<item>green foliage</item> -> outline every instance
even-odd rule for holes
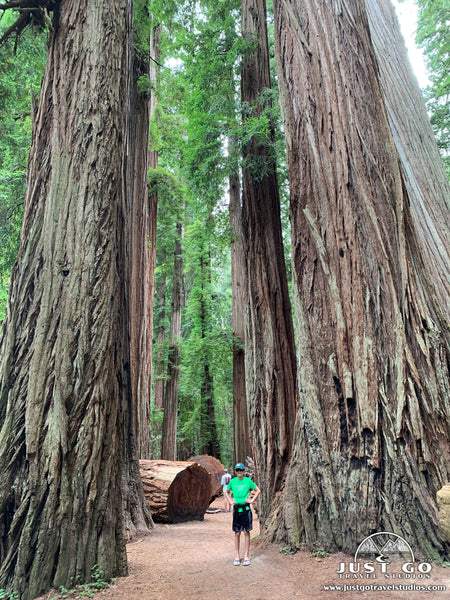
[[[17,592],[15,592],[7,593],[6,590],[2,589],[0,589],[0,600],[18,600],[19,596]]]
[[[184,191],[182,183],[178,177],[169,169],[162,166],[159,166],[153,169],[149,169],[148,179],[150,194],[157,191],[160,194],[165,194],[167,198],[180,202],[185,192]]]
[[[232,358],[230,234],[227,191],[229,175],[242,167],[242,152],[246,144],[264,148],[264,153],[248,155],[246,166],[251,168],[255,179],[261,179],[273,166],[275,156],[278,164],[286,228],[286,251],[289,255],[288,188],[277,90],[265,90],[253,105],[242,104],[239,99],[241,57],[255,48],[256,40],[243,40],[239,30],[241,2],[234,0],[206,0],[189,3],[170,3],[153,0],[149,9],[163,25],[160,62],[166,66],[161,71],[156,92],[158,103],[151,125],[151,148],[159,152],[159,168],[150,174],[151,189],[158,189],[159,196],[157,245],[156,294],[164,286],[166,299],[163,307],[155,306],[155,340],[161,324],[169,330],[175,220],[174,204],[185,203],[183,251],[185,302],[182,318],[182,327],[179,402],[179,447],[185,455],[198,453],[208,440],[210,424],[203,385],[206,369],[211,378],[215,421],[222,459],[229,463],[232,458]],[[155,359],[167,361],[167,344],[163,344],[154,351]],[[165,379],[158,369],[158,378]]]
[[[450,26],[450,12],[448,0],[417,0],[418,8],[418,18],[416,42],[424,50],[429,77],[431,83],[425,90],[425,96],[432,126],[443,158],[447,173],[450,179]]]
[[[235,137],[241,152],[245,154],[243,167],[249,169],[254,181],[260,181],[265,177],[270,174],[277,162],[277,156],[279,149],[278,140],[275,134],[275,124],[280,122],[280,111],[276,91],[269,89],[265,89],[251,106],[245,102],[241,106],[242,122],[236,130]],[[281,142],[284,144],[284,137]],[[249,150],[245,151],[248,146]]]
[[[212,400],[214,405],[215,425],[222,459],[232,460],[232,437],[230,429],[232,414],[232,333],[230,324],[231,304],[231,279],[229,251],[229,235],[219,231],[221,220],[205,213],[204,207],[194,202],[189,204],[184,244],[186,302],[183,312],[183,325],[181,347],[179,424],[180,422],[180,440],[189,455],[199,453],[215,434],[210,423],[206,393],[204,387],[206,370],[209,374],[212,382]]]
[[[3,320],[9,276],[17,256],[23,212],[23,205],[26,182],[27,163],[31,137],[31,96],[37,98],[45,65],[46,53],[45,47],[46,37],[44,33],[26,30],[22,35],[15,49],[12,40],[0,47],[0,118],[2,135],[0,137],[0,321]],[[0,22],[0,35],[15,19],[14,15],[7,13]]]
[[[9,288],[8,286],[9,282],[9,278],[6,276],[0,276],[0,325],[3,321],[5,316],[6,308],[8,297],[8,292]]]
[[[162,433],[163,421],[164,413],[162,409],[156,409],[153,402],[151,404],[151,427],[150,450],[150,456],[154,458],[160,458],[161,451],[162,437]]]
[[[323,558],[327,557],[329,553],[324,550],[320,545],[320,543],[316,541],[313,544],[316,549],[310,553],[311,558],[312,557],[319,557]]]
[[[147,0],[133,0],[133,43],[134,57],[138,64],[141,68],[143,75],[148,73],[149,51],[149,40],[152,30],[158,23],[154,16],[149,9],[149,4],[152,4]]]
[[[137,81],[137,85],[139,93],[144,96],[148,96],[154,91],[154,87],[155,87],[148,74],[144,74],[139,77]]]
[[[104,578],[104,572],[98,565],[94,565],[91,569],[91,581],[88,583],[75,585],[73,588],[69,589],[63,586],[59,587],[57,595],[52,597],[50,600],[62,600],[68,598],[80,598],[84,597],[91,598],[97,593],[109,587],[111,583],[116,580],[106,581]]]
[[[237,168],[228,155],[225,141],[236,121],[239,109],[235,96],[238,83],[237,62],[242,42],[236,29],[238,2],[222,1],[216,2],[198,2],[185,9],[178,3],[168,16],[171,4],[152,2],[151,9],[156,14],[164,13],[163,23],[171,22],[171,28],[163,30],[161,46],[163,64],[175,64],[171,69],[162,69],[157,90],[158,106],[151,124],[151,148],[159,151],[159,168],[150,174],[151,186],[159,193],[156,289],[165,288],[165,306],[155,308],[155,340],[161,323],[168,334],[173,270],[173,248],[176,220],[182,217],[185,231],[183,246],[185,304],[182,315],[182,327],[179,402],[179,446],[183,455],[198,453],[212,435],[205,393],[205,372],[210,376],[216,428],[222,457],[232,460],[232,356],[229,227],[225,193],[230,168]],[[153,355],[165,353],[168,345],[163,343]],[[181,213],[173,208],[181,205],[187,208]]]
[[[296,549],[292,547],[288,546],[285,546],[280,548],[280,552],[281,552],[286,555],[292,555],[296,553]]]

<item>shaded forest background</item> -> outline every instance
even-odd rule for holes
[[[232,0],[218,3],[203,2],[194,12],[190,3],[151,2],[154,22],[171,23],[159,28],[156,55],[151,57],[159,74],[154,82],[145,73],[137,80],[141,94],[155,93],[157,100],[150,126],[151,150],[159,153],[159,166],[149,172],[149,187],[158,192],[158,214],[155,281],[151,431],[151,457],[160,457],[163,434],[163,404],[168,382],[175,379],[175,395],[178,402],[177,453],[180,460],[199,453],[214,453],[228,466],[233,460],[233,343],[230,246],[233,238],[229,215],[229,174],[240,167],[239,149],[255,134],[267,140],[277,158],[288,281],[290,260],[290,229],[288,215],[288,185],[283,136],[275,84],[271,111],[259,117],[247,119],[244,128],[236,119],[243,109],[238,100],[240,59],[246,47],[239,34],[240,3]],[[31,134],[31,110],[37,101],[46,60],[46,25],[38,23],[0,47],[0,119],[1,123],[0,156],[0,322],[4,317],[11,270],[16,258],[22,221],[27,163]],[[450,90],[448,8],[443,1],[418,1],[419,15],[416,42],[424,51],[431,85],[423,91],[442,158],[450,176],[449,96]],[[149,31],[143,16],[136,26],[138,52],[145,54]],[[269,2],[269,38],[271,46],[272,82],[277,80],[274,59],[272,21]],[[0,23],[0,37],[15,21],[14,13],[6,12]],[[174,293],[178,295],[179,318],[178,331],[172,328]],[[275,142],[268,140],[269,122],[277,124]],[[228,139],[235,139],[236,147],[230,149]],[[174,346],[176,350],[176,362],[173,366]],[[257,165],[263,174],[265,165]]]

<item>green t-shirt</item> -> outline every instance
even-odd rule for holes
[[[231,491],[234,499],[237,504],[244,504],[251,491],[257,487],[255,483],[249,478],[245,477],[241,480],[238,479],[238,477],[234,477],[230,482],[227,487],[228,491]]]

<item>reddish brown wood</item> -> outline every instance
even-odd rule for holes
[[[199,455],[189,458],[189,461],[197,463],[203,466],[209,474],[211,478],[211,501],[220,496],[222,492],[221,480],[224,473],[224,466],[217,458],[207,455]]]
[[[427,193],[433,180],[428,171],[424,183],[410,184],[419,172],[407,148],[412,148],[419,161],[428,161],[428,154],[404,129],[419,122],[393,57],[398,51],[389,25],[389,43],[377,44],[378,54],[388,54],[383,61],[377,59],[364,1],[332,2],[325,0],[275,0],[274,5],[277,60],[291,190],[293,301],[295,311],[301,411],[294,435],[294,447],[285,482],[282,510],[271,510],[270,530],[280,542],[283,527],[287,535],[282,542],[299,547],[303,541],[320,540],[328,549],[353,550],[356,541],[375,531],[394,531],[408,538],[408,542],[425,556],[448,556],[449,550],[439,526],[435,494],[449,478],[449,371],[448,318],[439,297],[449,298],[442,283],[448,276],[448,268],[437,274],[444,253],[437,252],[438,236],[431,241],[430,229],[441,231],[446,224],[431,222],[444,199]],[[393,67],[395,77],[379,76],[386,59]],[[424,214],[430,215],[420,228],[417,223]],[[426,133],[419,125],[418,138]]]
[[[141,478],[143,483],[144,493],[153,516],[154,520],[158,522],[177,523],[193,520],[203,520],[205,512],[210,502],[211,494],[211,479],[209,473],[202,465],[187,461],[139,460]]]

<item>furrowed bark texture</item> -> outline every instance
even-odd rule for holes
[[[449,554],[438,523],[435,493],[449,477],[449,374],[443,324],[433,302],[425,259],[420,250],[386,112],[363,1],[278,0],[274,3],[278,64],[291,184],[292,249],[294,281],[294,303],[298,340],[301,413],[296,431],[295,449],[278,517],[284,525],[272,533],[295,545],[318,540],[328,548],[354,551],[355,543],[374,531],[393,531],[405,536],[414,547],[428,556]]]
[[[47,66],[33,132],[23,226],[19,256],[12,276],[10,298],[1,341],[0,384],[0,588],[17,592],[22,599],[32,598],[51,588],[90,580],[92,566],[99,565],[106,578],[127,573],[122,502],[123,452],[126,440],[125,422],[130,395],[129,350],[126,332],[128,315],[125,264],[124,166],[128,1],[62,0],[53,22]]]
[[[291,431],[297,408],[297,390],[293,326],[282,240],[279,195],[275,160],[272,146],[255,135],[246,145],[244,153],[242,224],[247,282],[248,304],[245,320],[245,341],[246,385],[257,482],[262,491],[260,518],[263,524],[276,494],[281,488],[286,465],[290,457],[292,441]],[[265,5],[264,0],[244,0],[242,4],[242,32],[245,39],[254,43],[256,48],[243,56],[241,94],[243,103],[247,103],[252,118],[259,117],[264,110],[270,107],[269,93],[271,89]],[[272,126],[269,134],[270,142],[274,139]]]
[[[428,293],[432,294],[438,311],[446,318],[450,293],[450,282],[448,275],[450,260],[450,238],[449,225],[450,203],[450,185],[439,152],[426,109],[423,97],[412,69],[394,8],[390,0],[366,0],[370,31],[379,67],[380,82],[383,92],[391,130],[401,163],[401,170],[408,196],[412,218],[420,247],[427,266],[428,275],[432,280]]]

